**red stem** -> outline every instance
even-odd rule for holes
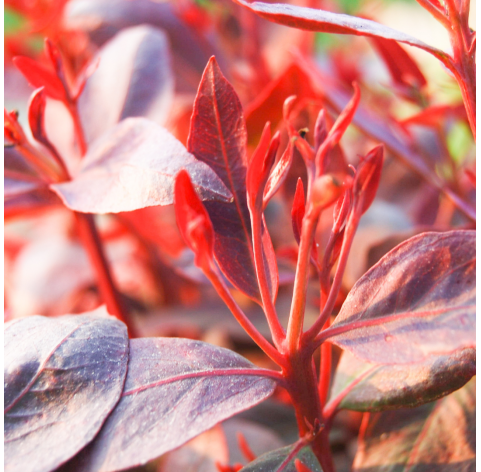
[[[242,327],[254,341],[264,352],[271,359],[280,366],[285,365],[285,358],[267,341],[247,317],[234,299],[220,276],[215,269],[212,268],[204,272],[216,290],[219,295]]]
[[[313,340],[326,323],[330,316],[334,307],[338,295],[341,288],[342,278],[344,273],[352,243],[361,217],[360,210],[362,203],[362,201],[351,213],[348,221],[346,227],[338,264],[330,292],[322,313],[308,331],[304,335],[305,340],[307,343]]]
[[[287,331],[287,339],[288,351],[291,353],[298,351],[302,333],[306,299],[307,285],[310,265],[311,251],[315,236],[315,232],[320,214],[319,209],[313,209],[310,203],[308,210],[303,220],[302,229],[293,293],[293,297]]]
[[[94,215],[74,212],[80,237],[87,252],[91,263],[96,273],[99,289],[102,297],[107,306],[108,311],[126,324],[129,332],[129,338],[138,337],[138,333],[127,316],[122,305],[119,294],[114,284],[107,260],[104,253],[102,243],[96,228],[93,216]]]
[[[275,307],[270,294],[267,278],[267,274],[262,247],[262,221],[260,211],[252,211],[251,215],[254,258],[257,277],[263,305],[267,320],[272,336],[275,345],[278,349],[285,338],[285,332],[279,321]]]
[[[78,109],[76,100],[72,100],[71,102],[66,105],[71,115],[73,121],[75,134],[76,136],[80,152],[82,157],[86,154],[87,150],[87,145]]]

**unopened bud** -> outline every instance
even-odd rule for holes
[[[341,175],[325,174],[315,179],[312,192],[312,202],[313,206],[321,209],[325,209],[331,205],[342,196],[347,184],[347,176]]]

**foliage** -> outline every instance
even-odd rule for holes
[[[472,158],[475,129],[475,33],[468,27],[469,2],[417,0],[449,32],[452,54],[378,22],[362,12],[369,2],[264,3],[241,0],[192,2],[50,0],[46,2],[7,2],[6,94],[23,99],[20,112],[5,110],[6,313],[5,318],[5,470],[10,471],[80,471],[155,470],[312,472],[406,470],[474,470],[475,354],[475,173]],[[450,72],[463,102],[439,103],[439,94],[407,45],[434,56]],[[292,413],[298,438],[283,446],[284,429],[262,409],[269,402]],[[349,39],[315,52],[316,34],[347,35]],[[342,464],[334,446],[338,434],[344,458],[349,448],[348,430],[358,449],[348,464]],[[265,426],[231,417],[255,408]],[[45,37],[43,54],[31,46],[38,36]],[[382,66],[390,86],[374,75]],[[342,4],[358,17],[338,11]],[[375,53],[378,63],[365,70]],[[218,304],[219,296],[231,314]]]

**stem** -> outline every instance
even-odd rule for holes
[[[260,212],[254,210],[251,214],[252,225],[253,245],[254,257],[255,265],[263,306],[275,346],[279,348],[285,337],[285,333],[283,328],[279,321],[274,304],[271,297],[268,284],[266,267],[262,249],[262,221]]]
[[[283,373],[287,384],[286,387],[292,399],[295,411],[300,437],[308,437],[313,451],[318,459],[324,472],[333,472],[334,470],[327,432],[323,427],[324,420],[317,385],[317,380],[314,366],[312,362],[312,350],[310,346],[303,346],[300,350],[290,354],[288,358],[288,363],[283,369]]]
[[[469,2],[465,2],[463,10],[468,10],[459,12],[453,0],[446,0],[449,13],[450,24],[448,30],[453,51],[454,64],[451,70],[454,74],[460,88],[472,132],[476,141],[476,68],[473,50],[470,54],[471,43],[473,36],[470,31],[468,23],[469,11]]]
[[[429,0],[417,0],[418,3],[425,9],[430,13],[442,24],[447,28],[449,27],[450,23],[449,24],[449,20],[444,14],[444,12],[439,9]]]
[[[80,152],[83,158],[87,151],[87,145],[82,125],[80,117],[78,112],[77,101],[73,100],[67,104],[68,109],[71,115],[73,121],[75,133],[79,147]]]
[[[41,175],[46,177],[50,182],[57,182],[61,181],[61,178],[53,163],[49,158],[39,151],[26,140],[24,142],[16,146],[16,148],[27,160]]]
[[[342,279],[344,273],[352,243],[361,217],[360,210],[362,203],[362,201],[351,213],[346,227],[338,264],[330,292],[323,310],[319,317],[311,327],[304,335],[306,342],[312,341],[326,323],[331,314],[341,287]]]
[[[221,277],[213,267],[208,270],[204,270],[204,272],[216,290],[219,295],[242,327],[266,355],[278,365],[282,367],[285,363],[285,360],[281,353],[274,348],[262,335],[247,317],[232,296]]]
[[[114,284],[108,263],[104,253],[102,243],[96,228],[93,215],[76,212],[74,212],[80,237],[87,252],[91,263],[96,273],[99,289],[103,299],[107,306],[107,310],[128,326],[129,337],[138,337],[138,334],[127,316],[121,303],[119,294]]]
[[[320,214],[319,209],[314,209],[309,204],[309,209],[304,218],[302,226],[302,231],[295,277],[293,296],[287,331],[287,338],[288,350],[292,353],[298,350],[303,327],[303,321],[305,309],[307,285],[310,263],[310,257],[316,229]]]

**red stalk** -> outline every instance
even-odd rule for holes
[[[138,337],[138,333],[127,316],[121,302],[119,294],[115,287],[108,263],[104,253],[101,241],[95,225],[93,215],[89,214],[74,212],[80,237],[89,257],[91,263],[96,273],[100,292],[109,312],[125,323],[127,326],[130,337]]]

